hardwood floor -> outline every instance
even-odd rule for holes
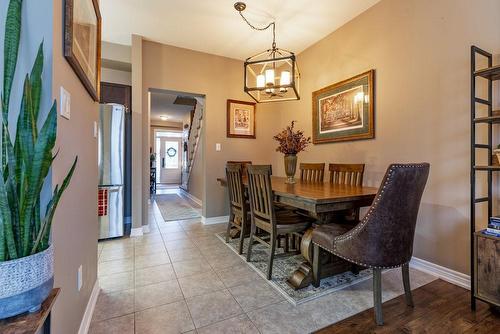
[[[484,333],[500,333],[500,314],[492,312],[487,304],[478,301],[476,313],[470,310],[470,298],[469,291],[441,280],[436,280],[413,291],[414,308],[407,307],[403,295],[383,303],[384,326],[377,326],[374,321],[373,309],[367,310],[316,332],[318,334],[347,333],[351,334],[356,333]]]

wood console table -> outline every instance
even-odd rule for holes
[[[0,321],[0,333],[5,334],[34,334],[41,330],[41,334],[50,334],[50,316],[52,308],[60,291],[60,288],[54,288],[51,292],[46,300],[42,304],[41,309],[37,312],[31,313],[27,313],[17,316],[5,319]]]
[[[282,177],[271,176],[272,190],[273,190],[276,202],[285,204],[307,212],[311,216],[317,219],[319,224],[325,224],[333,222],[333,218],[336,212],[348,209],[353,209],[371,205],[379,189],[372,187],[340,185],[327,182],[323,183],[318,183],[306,182],[299,180],[294,184],[285,184],[286,178]],[[312,259],[312,228],[305,233],[301,243],[301,252],[306,260],[295,272],[288,281],[296,290],[307,286],[312,282],[312,269],[310,262]],[[324,267],[322,273],[325,277],[330,275],[330,271],[328,267]],[[218,182],[223,186],[227,186],[227,181],[223,178],[217,178]],[[245,176],[243,179],[244,186],[247,187],[247,180]]]

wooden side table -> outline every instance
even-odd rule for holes
[[[35,334],[42,328],[41,334],[50,334],[50,329],[51,311],[54,304],[60,291],[60,288],[54,288],[51,292],[46,300],[42,304],[41,309],[37,312],[31,313],[27,313],[17,316],[5,319],[0,321],[0,333],[5,334]]]
[[[480,231],[475,233],[475,264],[474,268],[475,272],[474,292],[476,298],[500,308],[500,238],[495,236],[485,235]]]

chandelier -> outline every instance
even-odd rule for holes
[[[245,60],[244,65],[244,91],[252,97],[257,102],[266,102],[296,100],[300,99],[299,92],[299,83],[300,75],[296,61],[295,53],[282,49],[276,47],[275,34],[276,23],[274,21],[263,27],[257,27],[251,24],[245,17],[242,12],[246,9],[246,4],[242,2],[238,2],[233,5],[244,21],[253,29],[259,31],[264,31],[272,27],[273,37],[272,47],[265,51],[250,57]]]

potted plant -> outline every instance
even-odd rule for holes
[[[294,130],[295,121],[292,121],[291,124],[284,129],[279,133],[272,138],[278,141],[279,145],[275,150],[284,154],[284,159],[285,171],[287,178],[286,183],[292,184],[296,182],[294,178],[296,172],[297,160],[297,154],[305,149],[311,142],[311,137],[305,137],[302,130]]]
[[[8,122],[10,99],[13,81],[16,70],[21,30],[21,14],[22,0],[10,0],[5,23],[4,71],[1,103],[2,121],[2,141],[0,161],[1,174],[0,179],[0,319],[10,317],[28,311],[36,311],[47,297],[53,287],[53,249],[50,238],[52,220],[60,198],[70,181],[76,166],[77,157],[60,187],[55,187],[46,207],[41,208],[41,191],[55,156],[52,152],[56,141],[57,125],[57,110],[55,100],[40,129],[38,125],[42,87],[43,53],[43,42],[39,48],[31,72],[25,76],[22,99],[14,138],[10,133]]]

